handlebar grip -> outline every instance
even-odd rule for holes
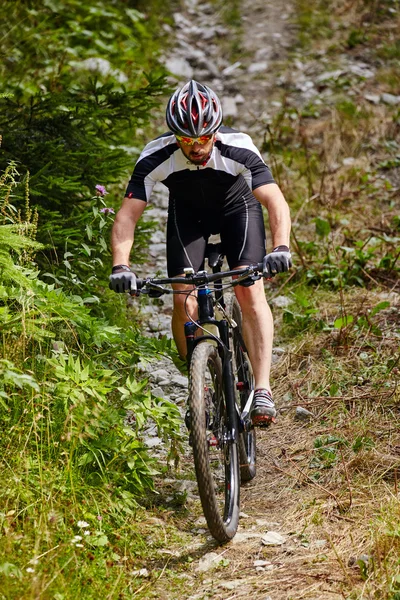
[[[134,297],[138,297],[140,295],[140,291],[142,288],[145,280],[136,278],[135,280],[136,284],[136,289],[130,291],[130,296]]]

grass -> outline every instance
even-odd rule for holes
[[[101,470],[78,468],[71,456],[67,416],[51,411],[51,390],[42,395],[23,385],[24,398],[11,424],[7,410],[3,413],[0,471],[0,600],[46,600],[155,598],[159,600],[188,597],[199,587],[217,599],[224,596],[213,580],[245,577],[255,598],[281,593],[290,598],[322,597],[326,588],[351,600],[400,600],[399,531],[399,475],[400,461],[398,284],[399,276],[399,178],[398,107],[366,100],[366,94],[398,93],[398,45],[394,36],[399,23],[398,3],[393,0],[326,3],[296,1],[299,45],[292,49],[291,60],[296,57],[313,65],[312,79],[319,96],[304,101],[291,83],[283,91],[282,107],[262,135],[275,174],[291,206],[294,225],[292,245],[296,268],[290,276],[271,283],[271,295],[286,295],[292,302],[285,308],[274,307],[277,344],[290,348],[273,373],[274,389],[282,414],[272,436],[260,436],[260,459],[258,483],[243,488],[243,510],[250,514],[241,527],[246,531],[255,526],[252,511],[282,520],[293,550],[279,550],[247,544],[236,551],[233,545],[223,550],[228,561],[215,578],[192,573],[194,560],[216,548],[203,536],[194,541],[192,531],[200,514],[200,506],[170,481],[175,478],[165,463],[156,479],[156,493],[148,491],[145,502],[116,484],[124,470],[103,477]],[[7,333],[8,359],[23,359],[26,369],[40,363],[46,341],[36,344],[31,356],[25,341]],[[347,62],[364,60],[375,72],[369,79],[347,72],[318,84],[317,75],[340,67],[344,53]],[[270,590],[248,565],[260,558],[273,561]],[[226,22],[241,33],[237,2],[225,7]],[[292,421],[297,405],[307,408],[315,415],[310,424]],[[227,52],[237,52],[241,42],[235,34],[228,42]],[[193,479],[185,457],[179,477]],[[98,352],[102,370],[110,367],[108,354]],[[57,424],[66,439],[53,436]]]
[[[149,588],[162,577],[170,579],[171,575],[165,572],[174,552],[179,553],[186,534],[177,530],[169,511],[150,503],[146,511],[126,494],[116,495],[110,484],[90,485],[74,471],[67,469],[61,453],[57,461],[43,461],[40,446],[34,453],[27,439],[27,448],[15,454],[14,448],[22,446],[11,444],[8,452],[2,453],[1,470],[2,505],[0,516],[0,554],[3,558],[0,564],[1,598],[55,598],[59,600],[75,597],[94,600],[102,596],[109,598],[149,598]],[[179,580],[179,571],[185,571],[185,564],[173,576]],[[167,546],[172,555],[164,551]]]
[[[395,44],[391,33],[399,24],[398,5],[392,2],[366,3],[304,4],[297,2],[301,47],[293,56],[308,64],[308,71],[320,74],[341,68],[344,74],[327,80],[318,88],[319,99],[327,89],[326,102],[304,101],[289,87],[287,100],[266,133],[264,149],[269,152],[292,211],[297,273],[278,290],[292,301],[286,309],[274,308],[278,344],[292,347],[285,361],[274,370],[275,394],[283,399],[283,432],[274,437],[275,445],[286,449],[286,459],[279,471],[302,487],[303,505],[294,511],[293,524],[314,536],[318,530],[329,543],[329,549],[317,564],[330,565],[323,578],[327,586],[331,573],[343,581],[340,587],[345,598],[360,600],[379,598],[394,600],[400,599],[398,539],[399,398],[398,268],[397,263],[398,166],[394,157],[399,151],[393,124],[398,122],[398,109],[381,103],[375,105],[366,99],[366,94],[398,93]],[[291,438],[286,432],[297,404],[313,411],[314,421]],[[373,77],[363,80],[350,75],[347,64],[361,60],[374,71]],[[319,37],[327,23],[335,24],[327,38]],[[310,589],[311,582],[298,579],[298,590]],[[314,497],[308,504],[305,500],[307,487]],[[329,59],[320,67],[315,57]],[[359,24],[369,22],[366,35],[359,34],[366,29]],[[311,597],[325,597],[321,591]]]

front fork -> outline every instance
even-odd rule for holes
[[[217,321],[211,318],[206,321],[218,327],[221,343],[218,344],[218,350],[223,366],[223,372],[222,372],[224,387],[227,418],[227,441],[237,443],[239,434],[239,428],[241,425],[240,415],[238,414],[235,395],[234,376],[232,365],[232,353],[229,347],[229,326],[226,320]],[[207,335],[196,338],[195,335],[198,328],[197,324],[192,322],[187,322],[185,325],[185,332],[187,347],[187,362],[190,373],[190,363],[194,348],[200,340],[206,339],[215,340],[215,338]],[[199,323],[202,325],[206,323]]]

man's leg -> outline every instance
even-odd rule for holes
[[[237,285],[234,289],[242,311],[242,329],[244,338],[253,370],[255,381],[255,391],[249,417],[254,425],[268,426],[275,417],[276,411],[272,397],[270,385],[270,374],[273,338],[273,324],[272,315],[266,300],[262,278],[252,286],[246,287]],[[232,268],[258,263],[263,260],[265,253],[265,231],[261,206],[250,192],[248,196],[242,196],[242,203],[235,212],[230,212],[225,216],[223,230],[220,235],[227,250],[228,262]]]
[[[259,279],[253,286],[245,287],[239,285],[235,287],[235,292],[242,311],[242,327],[244,340],[248,351],[255,379],[255,389],[262,388],[270,390],[270,374],[272,350],[273,338],[273,321],[271,311],[266,300],[264,289],[263,280]]]
[[[167,264],[169,277],[184,277],[183,270],[187,268],[193,268],[196,272],[204,262],[204,257],[207,241],[198,220],[194,219],[189,207],[180,205],[176,206],[175,200],[171,200],[168,213],[167,236]],[[184,324],[192,318],[197,320],[197,301],[193,295],[181,294],[175,294],[173,300],[172,332],[179,354],[183,360],[186,356],[186,341],[184,331]],[[176,290],[180,290],[190,292],[194,286],[180,284],[171,286]]]
[[[174,300],[172,320],[172,331],[179,355],[184,360],[187,352],[186,341],[184,330],[184,324],[191,319],[197,320],[197,301],[195,295],[179,294],[174,295]],[[176,284],[172,286],[174,290],[181,290],[189,293],[194,287],[180,284]]]

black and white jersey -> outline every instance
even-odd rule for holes
[[[209,159],[204,166],[195,165],[188,160],[178,146],[174,135],[170,132],[166,133],[147,144],[137,162],[125,194],[127,197],[136,198],[147,202],[150,198],[155,182],[162,182],[169,190],[171,199],[176,204],[190,206],[197,212],[202,209],[213,212],[224,207],[234,208],[237,203],[242,204],[242,198],[252,196],[251,191],[265,184],[274,183],[273,177],[268,167],[263,160],[260,153],[248,135],[222,125],[218,131],[213,149]]]

